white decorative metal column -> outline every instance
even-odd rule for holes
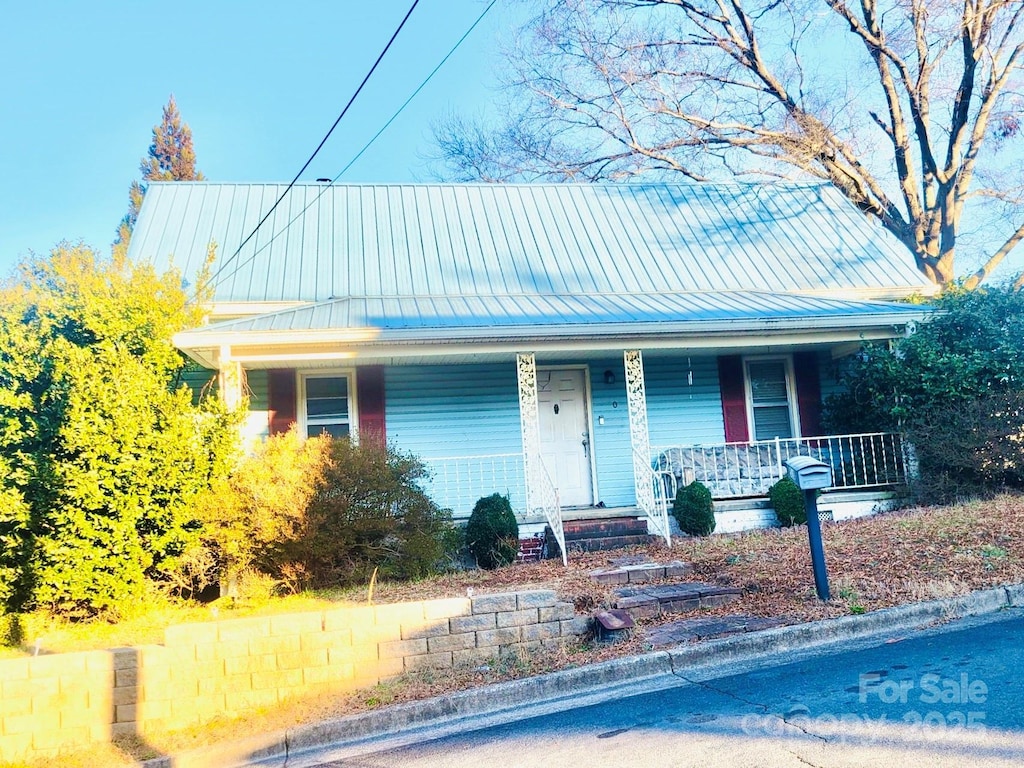
[[[221,346],[218,357],[218,384],[220,392],[220,398],[229,409],[237,408],[242,402],[243,394],[243,377],[241,365],[238,361],[232,360],[229,346]]]
[[[635,489],[637,504],[647,517],[651,529],[658,535],[662,536],[667,544],[671,544],[667,505],[655,504],[655,474],[651,465],[651,453],[646,404],[645,380],[641,350],[625,350],[624,359],[629,421],[632,449]]]
[[[537,381],[535,357],[534,353],[519,353],[516,358],[520,412],[527,508],[530,513],[542,510],[560,548],[564,565],[568,563],[560,508],[557,491],[542,462],[538,405]]]

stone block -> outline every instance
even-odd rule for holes
[[[525,626],[521,628],[521,639],[525,642],[536,641],[561,636],[561,623],[558,621],[552,621]]]
[[[138,718],[135,704],[128,704],[124,705],[115,705],[115,722],[121,723],[136,722]]]
[[[216,661],[234,657],[242,657],[250,654],[250,642],[247,638],[238,640],[196,644],[195,649],[195,659],[200,662]]]
[[[253,686],[252,681],[254,673],[242,672],[215,678],[206,678],[198,680],[198,695],[202,697],[219,694],[225,694],[240,691],[251,690]]]
[[[307,686],[312,686],[330,684],[336,684],[350,680],[354,677],[354,667],[350,664],[340,664],[326,667],[307,667],[302,670],[303,678],[303,684]]]
[[[0,733],[3,733],[2,720],[9,716],[25,715],[31,713],[31,694],[27,693],[20,695],[3,695],[0,699]]]
[[[298,635],[321,632],[324,624],[324,618],[321,611],[282,615],[270,617],[270,635],[273,637],[285,635]]]
[[[591,627],[590,625],[591,621],[589,617],[583,616],[579,616],[571,620],[559,622],[562,637],[569,636],[578,636],[586,634],[590,631]]]
[[[429,638],[427,639],[428,647],[428,653],[433,653],[445,651],[463,650],[476,647],[476,634],[473,632],[455,634]]]
[[[591,572],[590,576],[596,582],[603,585],[626,584],[629,580],[629,574],[624,570],[616,568],[617,569],[604,569]]]
[[[692,566],[691,564],[678,561],[674,561],[665,566],[665,578],[679,578],[687,575],[692,572]]]
[[[139,674],[138,669],[134,667],[129,668],[115,669],[115,687],[136,686],[139,682]]]
[[[332,631],[357,627],[372,626],[375,622],[374,606],[352,606],[324,611],[323,616],[323,626],[325,631]]]
[[[525,609],[508,612],[500,612],[496,613],[496,620],[497,628],[520,626],[537,623],[538,619],[538,608],[527,608]]]
[[[451,668],[453,665],[453,658],[451,650],[446,652],[432,653],[421,655],[404,657],[405,672],[410,672],[425,669],[440,669]]]
[[[401,640],[411,639],[435,637],[449,634],[450,630],[448,619],[438,619],[426,623],[422,622],[414,625],[401,625]]]
[[[168,627],[164,630],[164,645],[168,647],[177,646],[189,646],[204,643],[210,643],[218,641],[218,624],[213,622],[176,625]]]
[[[350,647],[352,644],[352,634],[351,629],[346,628],[337,630],[327,631],[315,634],[308,634],[300,636],[300,650],[304,652],[309,651],[324,650],[341,647]]]
[[[413,602],[374,606],[374,623],[378,625],[390,626],[401,625],[411,626],[425,623],[423,602]]]
[[[301,643],[298,635],[286,635],[288,636],[264,637],[249,639],[249,651],[250,655],[262,655],[295,652],[301,651]]]
[[[552,606],[539,608],[538,622],[545,622],[571,619],[575,617],[575,610],[573,604],[566,602],[559,602]]]
[[[270,617],[264,617],[260,618],[236,619],[221,622],[217,625],[218,635],[217,639],[221,641],[248,640],[270,636]]]
[[[430,621],[441,619],[446,619],[459,616],[469,616],[472,612],[472,605],[469,598],[452,598],[426,601],[423,604],[424,619]]]
[[[518,605],[517,597],[515,593],[508,594],[482,595],[471,598],[472,613],[475,615],[480,614],[492,613],[500,611],[512,611],[517,609]]]
[[[29,678],[29,670],[30,658],[17,658],[0,661],[0,684],[10,681],[20,680]]]
[[[233,692],[225,695],[224,710],[229,713],[242,713],[259,708],[277,704],[278,700],[276,689],[272,688],[265,689]]]
[[[280,654],[277,655],[277,667],[280,669],[301,669],[309,667],[328,666],[328,651],[324,649],[312,651],[304,651]]]
[[[277,669],[277,654],[262,654],[249,656],[231,658],[224,660],[224,675],[230,677],[257,672],[271,671]],[[200,691],[202,691],[202,683],[206,680],[215,679],[220,676],[205,678],[200,678]]]
[[[116,688],[112,690],[112,704],[115,706],[119,705],[136,704],[138,701],[138,688],[134,687]]]
[[[503,646],[519,642],[521,635],[519,627],[509,627],[498,629],[481,631],[476,633],[478,648]]]
[[[516,593],[517,607],[519,610],[534,608],[541,608],[553,606],[557,601],[557,596],[554,590],[530,590]]]
[[[12,734],[0,735],[0,756],[7,761],[16,762],[29,758],[32,748],[32,735],[29,733],[22,733],[18,734]]]
[[[449,619],[450,630],[452,634],[493,629],[497,628],[496,617],[496,613],[484,613],[463,617],[456,617]]]
[[[425,637],[420,639],[402,640],[381,643],[378,647],[378,654],[380,659],[387,659],[400,658],[408,656],[424,654],[428,653],[428,645]]]
[[[453,651],[453,665],[457,667],[474,667],[489,663],[497,657],[497,649],[493,647],[489,648],[477,648]]]
[[[302,670],[297,669],[290,670],[278,670],[263,672],[254,672],[252,675],[252,690],[259,690],[271,688],[276,689],[301,686],[303,682]]]

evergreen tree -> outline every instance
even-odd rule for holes
[[[187,123],[182,123],[173,93],[163,110],[162,121],[153,127],[153,139],[146,156],[142,158],[139,166],[143,181],[133,180],[129,193],[129,209],[119,226],[117,239],[114,244],[115,253],[123,255],[126,251],[146,190],[145,181],[194,181],[204,179],[202,173],[197,171],[191,130]]]
[[[197,323],[198,307],[187,303],[178,272],[159,275],[149,265],[133,265],[118,257],[103,260],[84,247],[61,246],[49,258],[34,258],[21,265],[16,277],[0,288],[0,567],[0,611],[38,605],[76,616],[112,609],[141,586],[144,579],[159,579],[189,547],[199,525],[192,508],[195,497],[228,468],[236,437],[233,419],[216,400],[193,407],[188,389],[173,387],[184,361],[169,341],[174,332]]]

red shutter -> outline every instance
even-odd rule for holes
[[[294,370],[268,370],[269,431],[271,435],[281,434],[288,431],[297,420],[297,405],[296,374]]]
[[[725,438],[727,442],[749,442],[749,432],[747,420],[744,375],[742,358],[738,355],[718,356],[719,381],[725,430]]]
[[[809,351],[793,353],[793,361],[795,384],[796,388],[801,436],[806,437],[817,436],[821,434],[821,394],[820,377],[817,353]]]
[[[386,443],[384,370],[382,366],[365,366],[357,369],[356,375],[357,389],[357,402],[360,440],[383,447]]]

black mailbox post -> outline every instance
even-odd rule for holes
[[[819,599],[826,601],[830,599],[830,593],[821,535],[820,520],[818,514],[816,497],[818,490],[831,487],[833,483],[831,466],[809,456],[796,456],[785,462],[789,476],[803,492],[815,585]]]

